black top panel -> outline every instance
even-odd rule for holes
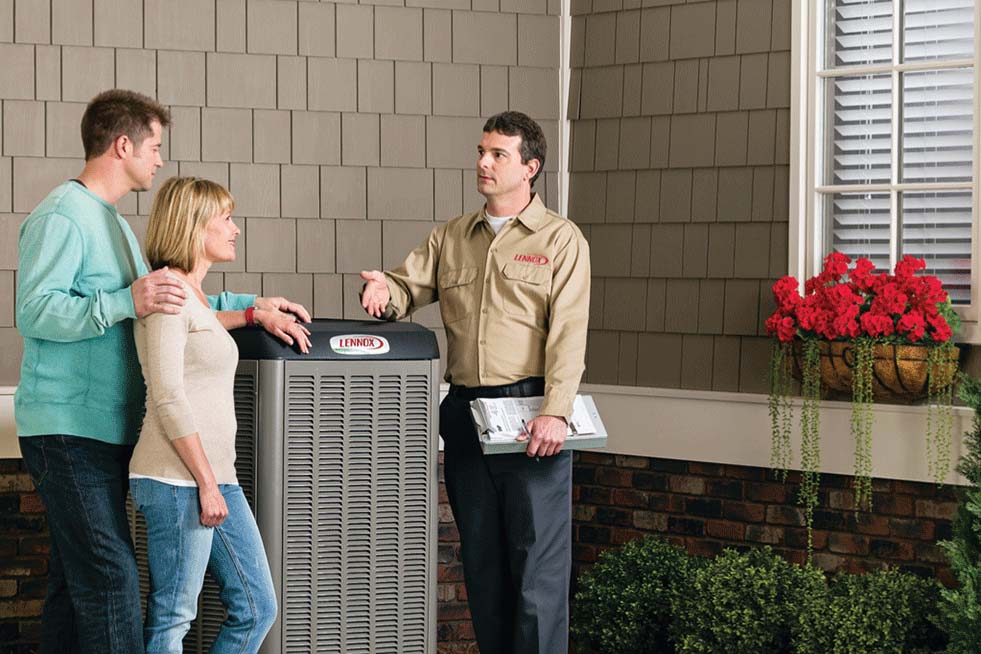
[[[303,355],[296,346],[289,346],[259,327],[237,329],[230,332],[237,344],[240,360],[430,360],[440,358],[436,337],[433,332],[416,324],[403,322],[357,321],[326,319],[317,319],[306,325],[311,333],[311,350],[309,354]]]

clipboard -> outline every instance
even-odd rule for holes
[[[525,453],[529,441],[515,440],[523,431],[522,425],[536,416],[544,398],[540,396],[527,398],[478,398],[470,403],[471,413],[478,433],[481,450],[485,455],[519,453]],[[607,443],[607,432],[592,397],[587,395],[577,395],[569,425],[569,430],[562,449],[567,450],[604,448]]]

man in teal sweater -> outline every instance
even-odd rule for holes
[[[47,511],[51,540],[48,592],[42,619],[42,653],[84,652],[130,654],[144,651],[137,570],[125,510],[129,460],[139,431],[144,401],[144,385],[132,335],[133,319],[157,312],[178,313],[186,297],[179,284],[163,269],[148,273],[134,234],[114,205],[129,192],[149,190],[161,162],[162,129],[170,124],[169,111],[150,98],[129,91],[115,90],[100,94],[88,106],[81,122],[86,164],[79,177],[57,186],[26,219],[20,231],[16,317],[25,344],[20,381],[15,397],[15,417],[24,460]],[[295,319],[310,320],[304,308],[283,299],[224,293],[210,300],[214,309],[236,311],[239,324],[246,324],[246,309],[254,305],[266,329],[293,344],[286,331]]]

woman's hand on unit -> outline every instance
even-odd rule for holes
[[[255,321],[267,331],[289,345],[297,343],[301,352],[305,354],[309,353],[311,345],[310,332],[305,326],[297,321],[297,317],[292,313],[287,313],[277,310],[266,310],[257,308],[254,314]]]

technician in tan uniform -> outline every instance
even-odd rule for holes
[[[397,270],[361,272],[366,283],[361,303],[370,315],[395,320],[438,300],[448,342],[446,378],[451,388],[440,408],[440,431],[445,443],[445,474],[450,503],[459,529],[470,608],[481,654],[556,654],[568,652],[568,600],[571,564],[571,453],[561,452],[584,364],[589,300],[590,270],[588,246],[576,225],[547,209],[532,188],[544,165],[547,146],[540,126],[521,112],[504,112],[487,120],[477,151],[477,190],[487,199],[484,208],[438,226]],[[475,397],[544,396],[540,415],[528,423],[526,454],[482,455],[468,405]]]

